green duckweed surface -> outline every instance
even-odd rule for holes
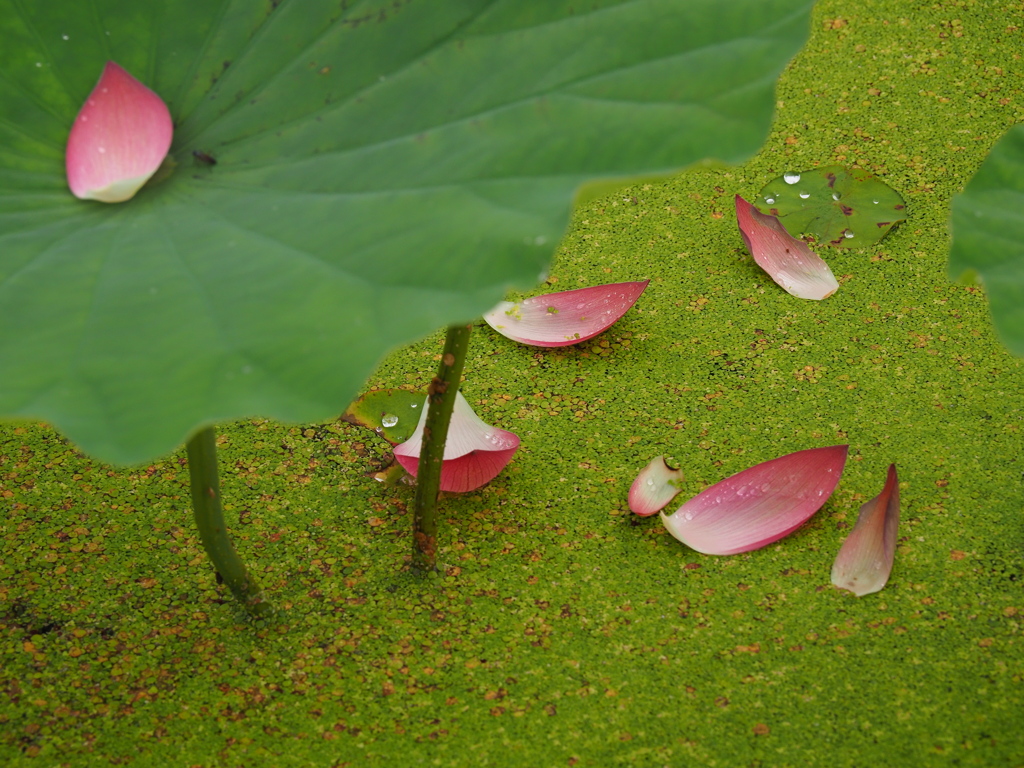
[[[248,624],[215,579],[192,530],[184,453],[145,467],[114,469],[91,462],[44,425],[7,424],[0,433],[0,764],[8,766],[188,765],[193,766],[708,766],[1024,765],[1024,544],[1021,364],[993,336],[983,289],[947,281],[948,207],[1003,130],[1024,119],[1024,5],[1020,2],[828,2],[817,7],[811,41],[780,82],[778,117],[763,152],[741,169],[694,169],[668,181],[632,187],[579,209],[541,292],[649,277],[651,284],[634,309],[605,335],[576,347],[543,350],[516,345],[477,324],[463,391],[484,420],[518,432],[523,447],[499,479],[479,492],[444,499],[439,575],[423,581],[408,574],[411,488],[382,486],[365,476],[385,464],[388,447],[370,432],[342,422],[287,427],[259,420],[222,426],[219,440],[226,511],[237,547],[281,607],[273,620]],[[704,557],[667,536],[658,518],[635,519],[625,507],[626,491],[638,471],[658,453],[685,469],[684,497],[750,465],[797,449],[848,442],[851,455],[837,492],[806,527],[764,550],[732,557]],[[748,197],[781,174],[840,162],[875,172],[907,199],[908,220],[871,249],[821,249],[842,287],[823,303],[790,298],[754,265],[735,227],[733,195]],[[887,589],[860,599],[829,585],[830,566],[862,503],[880,492],[890,461],[899,466],[902,518],[896,564]],[[425,387],[441,348],[436,335],[387,359],[370,383],[377,387]]]

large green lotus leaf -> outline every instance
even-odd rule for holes
[[[254,414],[298,422],[324,419],[343,410],[386,351],[446,325],[480,316],[511,288],[532,286],[544,269],[567,223],[574,191],[588,179],[668,172],[706,158],[735,163],[756,150],[770,125],[775,77],[807,37],[810,0],[434,0],[282,0],[145,0],[0,0],[0,414],[49,420],[88,452],[110,462],[133,463],[169,452],[199,426]],[[165,97],[174,119],[173,168],[125,204],[77,201],[66,189],[62,154],[72,120],[110,58]],[[216,158],[216,166],[195,159],[194,151]]]
[[[964,191],[953,199],[951,219],[953,238],[948,267],[951,278],[980,277],[986,289],[997,333],[1005,346],[1015,355],[1024,356],[1024,125],[1017,125],[1008,131],[994,147]]]
[[[829,166],[798,173],[787,173],[768,183],[757,196],[755,203],[760,212],[776,216],[794,238],[809,234],[818,242],[827,242],[834,246],[853,248],[865,247],[879,241],[898,223],[906,219],[905,202],[899,193],[866,171],[838,166]]]

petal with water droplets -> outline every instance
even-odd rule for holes
[[[639,516],[652,516],[662,509],[680,492],[677,484],[683,480],[682,469],[671,469],[662,456],[658,456],[643,469],[634,481],[628,493],[629,509]]]
[[[518,436],[513,433],[488,425],[477,416],[462,393],[457,392],[445,447],[440,484],[441,491],[466,492],[474,490],[493,480],[509,462],[517,450],[520,442]],[[409,440],[395,447],[394,452],[396,459],[411,475],[416,476],[427,414],[425,408],[415,431]]]
[[[173,126],[168,108],[159,96],[114,62],[107,62],[99,81],[81,109],[70,131],[66,151],[66,169],[68,185],[75,197],[111,203],[129,200],[161,165],[171,145]]]
[[[879,495],[862,505],[854,528],[843,544],[834,563],[831,574],[831,581],[835,586],[851,591],[858,596],[870,594],[881,590],[887,582],[893,565],[899,520],[899,497],[898,480],[895,465],[890,464],[885,485]]]
[[[672,536],[703,554],[726,555],[754,550],[776,541],[797,529],[825,503],[837,485],[845,464],[848,445],[839,445],[795,452],[757,465],[734,475],[706,489],[668,516],[662,511],[662,520]]]
[[[484,320],[495,330],[507,337],[525,344],[543,347],[567,346],[587,340],[603,332],[621,318],[637,300],[650,281],[646,280],[602,285],[548,294],[526,299],[520,302],[502,302],[484,316]]]
[[[828,265],[801,240],[790,235],[775,216],[763,214],[740,196],[736,195],[735,202],[738,225],[745,244],[758,265],[778,284],[793,296],[806,299],[821,300],[833,294],[839,286]]]

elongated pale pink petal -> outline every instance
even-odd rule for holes
[[[502,302],[484,316],[484,320],[495,330],[507,337],[525,344],[543,347],[567,346],[587,340],[603,332],[623,316],[642,294],[649,281],[638,281],[610,284],[554,293],[527,299],[517,303]]]
[[[778,284],[793,296],[806,299],[821,300],[833,294],[839,286],[828,265],[801,240],[790,235],[776,217],[760,213],[755,207],[737,194],[735,200],[738,226],[748,249],[758,265]]]
[[[670,515],[662,514],[663,523],[673,536],[697,551],[707,554],[726,555],[754,550],[776,541],[797,529],[825,503],[837,485],[845,464],[848,446],[841,445],[799,451],[760,464],[732,476],[706,489]]]
[[[509,462],[519,446],[519,437],[513,433],[488,425],[477,416],[460,391],[457,395],[445,447],[440,486],[442,491],[457,492],[468,492],[480,487],[494,479]],[[417,473],[424,428],[427,414],[425,408],[416,429],[410,439],[394,448],[395,457],[405,470],[415,477]]]
[[[160,97],[114,62],[108,62],[96,86],[81,109],[71,129],[66,150],[66,169],[69,188],[76,197],[112,203],[129,200],[160,166],[171,145],[173,126],[169,110]]]
[[[831,580],[835,586],[849,590],[860,596],[880,591],[887,582],[893,565],[899,520],[899,492],[896,468],[893,463],[889,468],[885,486],[879,495],[862,505],[855,526],[841,547],[832,569]]]
[[[682,469],[671,469],[662,456],[658,456],[643,469],[634,481],[629,491],[628,502],[630,510],[640,516],[651,516],[662,510],[680,491],[676,484],[683,480]]]

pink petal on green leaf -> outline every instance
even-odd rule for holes
[[[650,281],[645,280],[602,285],[554,293],[527,299],[517,303],[502,302],[483,317],[494,330],[509,338],[525,344],[543,347],[556,347],[572,345],[592,338],[603,332],[621,318],[637,300]]]
[[[887,582],[893,565],[899,520],[899,495],[898,480],[895,465],[890,464],[885,486],[879,495],[862,505],[856,524],[839,551],[831,572],[831,581],[835,586],[849,590],[860,596],[880,591]]]
[[[790,235],[775,216],[763,214],[740,196],[736,194],[735,201],[738,226],[748,249],[758,265],[778,284],[793,296],[806,299],[821,300],[833,294],[839,286],[828,265],[801,240]]]
[[[457,394],[444,452],[440,484],[441,491],[466,492],[474,490],[493,480],[509,462],[519,446],[519,437],[513,433],[488,425],[477,416],[460,391]],[[417,473],[424,426],[427,414],[423,412],[412,438],[394,448],[395,457],[405,470],[415,477]]]
[[[75,197],[113,203],[130,199],[161,165],[171,145],[173,126],[169,110],[160,97],[114,62],[108,62],[96,86],[81,109],[71,129],[66,150],[66,168],[68,184]]]
[[[673,536],[697,551],[707,554],[726,555],[755,550],[782,538],[797,529],[825,503],[837,485],[845,465],[848,445],[839,445],[795,452],[757,465],[732,476],[706,489],[670,515],[662,514],[663,523]]]
[[[658,456],[643,469],[634,481],[629,491],[628,502],[630,510],[640,516],[651,516],[663,509],[679,492],[677,484],[683,480],[682,469],[671,469],[662,456]]]

